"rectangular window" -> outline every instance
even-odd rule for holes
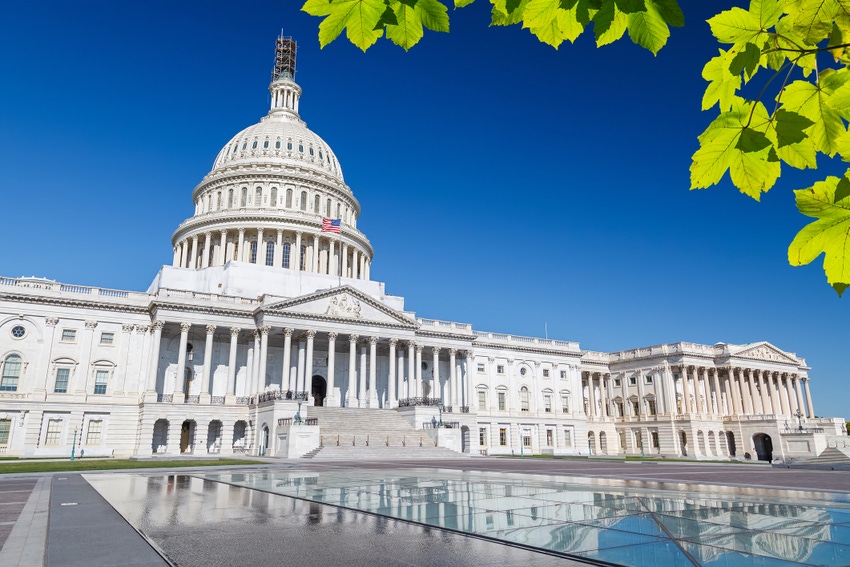
[[[61,336],[61,342],[75,342],[76,338],[76,330],[72,329],[63,329]]]
[[[479,446],[482,447],[486,447],[488,446],[487,439],[487,429],[485,428],[479,428]]]
[[[282,268],[290,268],[290,258],[291,246],[288,242],[283,245],[282,260]]]
[[[633,401],[632,403],[633,407],[633,411],[635,416],[639,416],[640,414],[640,406],[639,401]]]
[[[7,446],[9,441],[10,436],[11,424],[11,419],[0,419],[0,446]]]
[[[616,402],[617,409],[618,411],[618,415],[619,417],[623,417],[625,416],[624,411],[624,403],[622,402]]]
[[[499,436],[500,446],[507,446],[507,432],[506,428],[500,428],[499,431]]]
[[[619,378],[615,378],[614,380],[614,384],[616,387],[620,387],[621,385],[621,379]]]
[[[62,430],[63,420],[59,419],[49,419],[45,439],[45,446],[55,446],[59,445],[60,438]]]
[[[522,440],[524,448],[525,447],[530,447],[532,446],[530,430],[524,430],[523,432],[523,436]]]
[[[567,377],[567,373],[565,370],[561,370],[560,373],[560,378],[562,379],[566,379]]]
[[[652,447],[655,448],[660,448],[659,435],[657,431],[650,431]]]
[[[547,428],[546,433],[546,443],[548,447],[552,447],[554,444],[554,434],[553,430]]]
[[[502,365],[497,365],[497,374],[504,374],[505,372],[504,366]]]
[[[552,409],[552,400],[551,395],[546,394],[545,396],[544,394],[544,411],[547,413],[551,413]]]
[[[570,413],[569,400],[569,396],[567,395],[561,395],[561,401],[562,413]]]
[[[107,383],[109,372],[105,370],[96,371],[94,391],[92,392],[95,394],[106,394]]]
[[[506,396],[505,392],[498,392],[498,407],[500,411],[505,411],[506,409]]]
[[[636,385],[636,377],[633,376],[629,378],[629,384],[632,385]]]
[[[101,441],[102,427],[102,420],[90,420],[88,426],[85,442],[86,445],[100,445]]]
[[[477,372],[482,373],[486,372],[485,371],[485,367],[484,363],[478,363],[477,366]]]
[[[486,410],[486,391],[481,390],[483,391],[478,391],[478,408],[482,410]]]
[[[655,400],[647,400],[648,406],[649,415],[654,416],[657,414],[656,409],[656,404]]]
[[[572,442],[572,428],[565,428],[564,431],[564,446],[567,447],[572,447],[573,443]]]
[[[112,345],[114,342],[114,332],[102,332],[100,336],[100,345]]]
[[[651,375],[647,375],[646,377],[645,375],[645,384],[652,384],[653,382],[653,378]]]
[[[548,369],[543,369],[542,373],[544,378],[549,378],[550,376],[550,370]]]
[[[54,393],[67,393],[68,383],[69,381],[70,369],[66,368],[58,368],[57,370],[54,389]]]

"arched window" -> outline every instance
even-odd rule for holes
[[[570,395],[569,391],[564,390],[560,392],[561,408],[561,413],[570,413]]]
[[[306,260],[306,245],[302,244],[301,246],[300,255],[300,264],[299,268],[302,272],[303,271],[305,270]]]
[[[292,208],[292,189],[288,188],[286,189],[285,202],[285,207],[290,208]]]
[[[332,214],[332,204],[331,199],[328,199],[326,203],[326,216],[331,218]]]
[[[250,254],[250,262],[252,263],[256,263],[257,255],[257,241],[252,241],[251,243]]]
[[[217,203],[216,210],[221,210],[222,208],[222,194],[220,190],[217,194]]]
[[[318,194],[314,196],[313,210],[316,214],[320,213],[320,197]]]
[[[291,247],[290,243],[284,243],[282,253],[282,268],[290,268],[290,253]]]
[[[266,255],[265,266],[273,266],[274,246],[274,242],[270,241],[266,243]]]
[[[307,193],[306,191],[302,191],[300,197],[300,208],[303,212],[307,210]]]
[[[281,146],[281,144],[280,140],[277,140],[275,143],[275,149],[277,149],[279,150]]]
[[[299,144],[298,149],[299,152],[303,153],[304,150],[303,145],[304,144]]]
[[[521,411],[525,412],[529,412],[529,392],[527,387],[523,386],[520,391],[520,397]]]
[[[257,140],[254,140],[252,145],[252,149],[256,149],[258,144]]]
[[[234,192],[232,188],[230,188],[228,194],[228,208],[232,208],[233,207],[234,199]]]
[[[9,354],[3,362],[2,379],[0,379],[0,391],[15,391],[17,390],[21,369],[21,356],[14,354]]]
[[[270,197],[270,206],[272,207],[276,207],[277,205],[277,190],[276,186],[271,188]]]
[[[290,141],[288,142],[287,143],[287,150],[292,150],[292,142]]]
[[[338,202],[336,208],[336,218],[342,218],[341,215],[341,206]]]
[[[255,192],[254,206],[259,207],[262,205],[262,188],[260,187],[256,187]]]
[[[241,199],[241,205],[239,205],[243,208],[247,206],[247,188],[243,186],[242,190]]]
[[[269,141],[267,140],[265,140],[263,144],[263,148],[266,149],[269,147]]]

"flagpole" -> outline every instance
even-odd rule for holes
[[[341,225],[340,227],[340,231],[338,234],[338,253],[339,259],[338,263],[339,287],[341,287],[342,265],[342,258],[341,235]]]

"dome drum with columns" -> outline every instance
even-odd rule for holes
[[[577,342],[479,331],[467,323],[422,318],[405,309],[404,298],[386,293],[384,284],[371,278],[372,245],[356,227],[361,207],[344,180],[337,158],[324,140],[309,130],[299,116],[300,87],[294,82],[294,41],[278,38],[270,111],[259,123],[244,129],[223,147],[210,171],[192,193],[196,212],[173,232],[173,263],[162,267],[145,293],[65,284],[42,278],[0,278],[0,455],[66,457],[78,440],[88,456],[105,456],[250,453],[287,457],[364,450],[369,458],[413,457],[418,450],[471,454],[644,455],[694,459],[804,459],[845,442],[843,419],[815,417],[807,361],[768,343],[703,345],[681,342],[611,353],[582,350]],[[339,219],[339,234],[322,230],[330,219]]]

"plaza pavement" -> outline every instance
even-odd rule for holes
[[[35,567],[168,566],[252,565],[258,567],[279,564],[283,553],[287,563],[307,567],[318,565],[445,565],[449,566],[512,565],[532,560],[535,566],[584,564],[536,551],[401,521],[315,503],[299,502],[292,512],[301,516],[300,528],[287,529],[253,513],[249,505],[233,503],[233,524],[228,524],[227,533],[181,525],[178,518],[166,533],[143,535],[132,526],[77,473],[31,473],[0,476],[0,567]],[[498,458],[462,458],[452,459],[381,462],[359,461],[315,461],[268,459],[258,468],[321,469],[358,468],[431,468],[503,473],[586,477],[621,480],[645,487],[656,483],[728,487],[755,493],[761,489],[802,490],[808,493],[850,493],[850,475],[845,471],[789,469],[757,464],[718,464]],[[124,472],[146,475],[159,473],[180,474],[233,470],[234,466],[175,469],[135,469]],[[338,525],[329,527],[314,520],[323,514],[326,519],[336,515]],[[227,562],[225,550],[232,554],[238,548],[239,563]],[[97,471],[83,474],[108,474],[120,471]]]

